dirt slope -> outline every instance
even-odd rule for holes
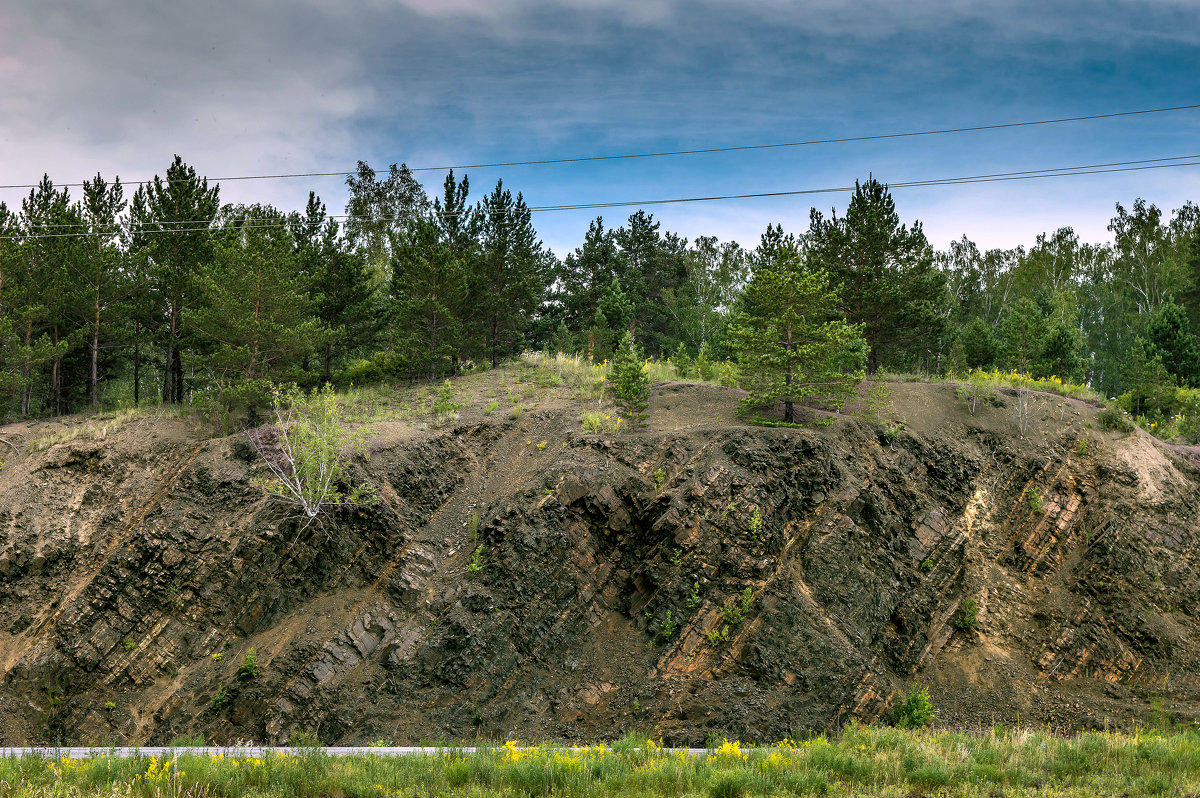
[[[942,724],[1045,723],[1061,729],[1200,718],[1200,599],[1200,474],[1187,457],[1142,436],[1101,433],[1090,408],[1056,397],[1037,398],[1035,427],[1022,439],[1009,408],[988,406],[971,415],[946,385],[895,384],[893,406],[906,427],[891,443],[879,427],[848,417],[822,429],[751,428],[735,420],[733,391],[678,383],[658,386],[650,429],[613,436],[581,433],[578,402],[558,388],[524,387],[529,408],[519,416],[484,412],[486,382],[462,383],[478,393],[459,421],[436,431],[415,420],[378,423],[369,462],[355,464],[355,476],[379,485],[383,503],[297,537],[293,522],[252,483],[266,472],[240,436],[211,439],[184,418],[134,419],[97,441],[85,436],[35,452],[27,445],[61,426],[20,424],[0,432],[13,445],[0,476],[0,744],[42,741],[159,743],[196,733],[211,741],[285,741],[298,730],[315,731],[325,742],[414,741],[473,736],[584,739],[610,738],[631,727],[655,731],[674,743],[700,743],[712,733],[763,740],[885,716],[898,691],[916,680],[930,685]],[[258,676],[240,681],[234,674],[250,647],[258,654]],[[955,629],[965,598],[979,605],[974,628]],[[474,546],[483,545],[480,574],[467,574]]]

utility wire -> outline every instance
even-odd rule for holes
[[[1135,161],[1122,163],[1142,165],[1099,165],[988,174],[886,183],[888,189],[961,185],[1041,179],[1196,166],[1200,166],[1200,156],[1193,155],[1151,160],[1156,162]],[[531,213],[658,205],[850,192],[856,190],[854,185],[822,188],[645,200],[536,206],[526,208]],[[211,222],[199,220],[204,226],[139,230],[136,234],[170,234],[174,233],[235,231],[243,229],[284,228],[294,226],[296,220],[247,222],[228,227],[214,227]],[[92,232],[64,232],[60,233],[45,233],[0,235],[0,240],[93,236]],[[370,220],[376,222],[397,221],[401,220],[387,217]],[[328,219],[346,219],[348,214],[324,216]],[[1177,161],[1172,163],[1157,162],[1166,160]]]
[[[526,166],[535,166],[680,156],[801,147],[819,145],[944,135],[1099,120],[1200,109],[1199,103],[1156,108],[1037,120],[1000,123],[959,127],[774,143],[649,152],[566,157],[553,159],[525,160],[452,165],[410,167],[411,172],[458,170]],[[208,178],[215,182],[285,179],[308,177],[343,177],[355,175],[357,171],[333,171],[231,176]],[[40,184],[0,184],[0,190],[37,188]],[[84,183],[61,183],[62,187],[81,187]],[[162,183],[182,182],[163,179]],[[152,182],[144,179],[136,185]]]
[[[996,179],[1030,175],[1069,176],[1073,174],[1088,174],[1103,171],[1126,171],[1110,168],[1200,159],[1200,154],[1185,155],[1084,165],[931,179],[888,184],[889,187],[914,187],[922,185],[939,185],[963,182],[988,182]],[[534,207],[529,209],[540,211],[613,207],[643,204],[656,204],[750,197],[831,193],[853,190],[851,185],[826,188],[715,197],[649,200],[643,202],[623,201],[619,202],[585,203]],[[166,226],[201,225],[193,229],[207,229],[218,219],[156,220],[150,224],[166,228],[162,230],[144,230],[139,232],[165,232],[176,229],[182,232],[190,231]],[[294,216],[287,221],[256,224],[254,218],[247,217],[235,218],[231,229],[304,223],[306,217]],[[94,222],[48,223],[38,225],[39,229],[88,228],[87,235],[99,235]],[[350,214],[326,214],[321,220],[350,219]],[[390,217],[381,217],[370,221],[396,221]]]

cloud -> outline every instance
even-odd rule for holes
[[[1175,104],[1200,97],[1200,76],[1187,66],[1200,60],[1200,30],[1193,6],[1183,0],[940,1],[744,0],[579,0],[565,4],[538,0],[393,0],[214,2],[37,3],[21,0],[0,7],[0,182],[33,182],[46,170],[58,181],[76,181],[97,171],[130,179],[162,172],[176,151],[209,176],[348,169],[361,157],[376,166],[450,164],[795,140]],[[1101,161],[1117,153],[1133,158],[1182,153],[1199,132],[1197,115],[957,138],[578,166],[471,171],[476,196],[500,177],[532,202],[551,203],[838,185],[871,172],[893,179]],[[680,207],[661,214],[693,237],[708,223],[752,244],[773,211],[806,216],[799,204],[764,203],[725,208]],[[299,207],[313,187],[338,211],[345,193],[340,177],[224,184],[222,197]],[[573,248],[587,227],[584,215],[545,215],[536,222],[557,251]],[[923,206],[951,220],[956,204]],[[1196,187],[1181,176],[1161,184]],[[991,205],[964,203],[985,215]]]

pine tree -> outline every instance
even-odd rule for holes
[[[86,270],[82,274],[88,293],[86,307],[86,324],[90,347],[90,402],[93,408],[99,407],[99,362],[102,337],[106,331],[107,314],[121,284],[125,262],[122,245],[123,233],[119,218],[125,208],[124,190],[118,177],[111,185],[98,174],[83,185],[83,211],[88,233],[84,263]]]
[[[307,290],[315,315],[321,323],[320,357],[322,380],[325,384],[332,380],[334,363],[355,349],[372,343],[381,329],[384,312],[380,294],[376,289],[365,259],[360,254],[350,250],[346,239],[341,237],[338,222],[327,218],[325,206],[311,191],[304,216],[294,222],[298,264],[307,282]]]
[[[944,274],[933,267],[933,254],[918,221],[911,228],[902,224],[887,186],[872,178],[864,184],[857,184],[845,216],[840,219],[834,210],[827,221],[815,208],[811,214],[807,243],[818,262],[828,271],[831,281],[841,284],[841,306],[849,322],[863,325],[863,333],[869,345],[868,370],[872,374],[881,364],[894,363],[910,366],[914,359],[919,362],[940,341],[945,326],[949,297]]]
[[[795,404],[809,399],[839,408],[861,380],[865,344],[861,339],[862,324],[848,324],[836,311],[840,298],[823,269],[810,267],[795,250],[783,254],[771,267],[757,267],[745,293],[743,308],[731,329],[732,344],[738,358],[743,386],[749,394],[743,405],[744,409],[762,409],[783,404],[783,421],[796,423]]]
[[[269,395],[272,380],[290,365],[298,365],[299,358],[320,338],[320,327],[310,310],[305,282],[296,267],[293,237],[285,227],[286,217],[271,206],[254,205],[250,206],[228,206],[223,210],[214,261],[196,281],[197,304],[184,318],[202,338],[206,355],[204,359],[211,381],[221,392],[228,410],[238,399],[245,401],[251,414]]]
[[[547,277],[543,268],[542,247],[533,229],[528,208],[520,194],[514,199],[499,181],[494,191],[483,200],[481,227],[481,253],[478,270],[473,281],[486,343],[486,351],[494,368],[501,360],[519,349],[522,330],[529,322],[547,288]]]
[[[645,353],[635,342],[631,334],[626,332],[614,352],[610,370],[610,385],[616,403],[622,412],[628,419],[631,428],[646,427],[651,391],[645,367]]]
[[[183,352],[188,343],[184,314],[192,307],[196,277],[212,257],[211,225],[219,209],[219,186],[208,187],[207,178],[200,178],[193,167],[187,166],[177,154],[164,179],[158,176],[135,192],[131,208],[131,223],[133,230],[133,245],[142,250],[146,258],[148,288],[159,304],[159,314],[165,325],[161,336],[167,348],[163,384],[163,402],[182,403],[184,398]]]

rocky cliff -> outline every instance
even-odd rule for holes
[[[210,741],[285,741],[301,729],[330,742],[520,737],[591,740],[641,728],[676,743],[701,742],[712,733],[762,741],[887,716],[900,691],[913,681],[929,685],[941,724],[1048,724],[1061,729],[1200,718],[1200,477],[1191,452],[1098,429],[1092,408],[1060,397],[1038,396],[1034,426],[1020,436],[1004,398],[971,414],[944,385],[894,384],[893,409],[905,429],[895,432],[848,416],[820,429],[748,427],[735,420],[731,393],[711,386],[658,385],[650,429],[594,436],[580,431],[578,402],[552,391],[516,419],[470,410],[448,427],[426,430],[417,420],[377,422],[369,457],[354,464],[354,478],[376,484],[381,503],[303,530],[255,484],[268,473],[242,436],[211,438],[185,418],[149,415],[97,433],[95,421],[12,425],[0,433],[13,448],[0,473],[0,742],[161,742],[201,733]],[[90,432],[48,446],[46,435],[86,423]],[[236,675],[253,648],[257,675]]]

